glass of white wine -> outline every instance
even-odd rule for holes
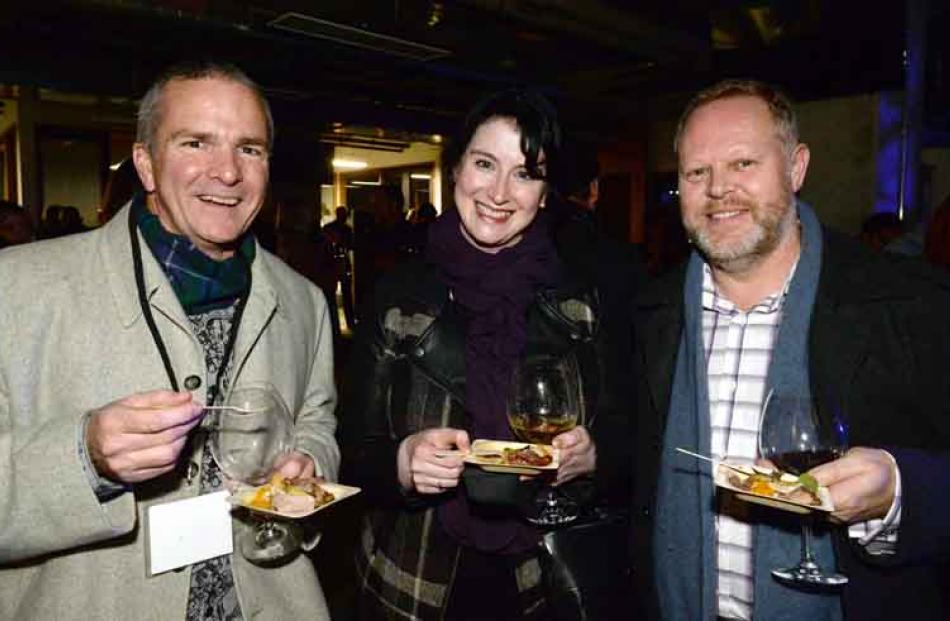
[[[571,355],[559,357],[546,355],[525,358],[514,370],[508,400],[508,413],[509,423],[514,433],[519,439],[530,443],[550,445],[555,436],[576,427],[581,417],[580,375],[575,360]],[[528,521],[541,526],[554,526],[574,521],[578,516],[578,508],[576,503],[562,494],[554,487],[547,485],[539,496],[535,498],[533,515],[527,516]]]

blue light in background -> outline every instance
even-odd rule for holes
[[[898,209],[900,185],[902,101],[901,93],[897,92],[880,93],[878,100],[878,149],[876,161],[876,187],[874,211],[878,213],[887,212],[897,213]]]

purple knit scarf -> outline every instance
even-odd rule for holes
[[[445,213],[428,228],[427,259],[439,268],[441,277],[460,306],[467,321],[465,358],[466,378],[465,406],[473,439],[514,439],[506,417],[508,386],[513,369],[523,352],[527,338],[527,309],[540,288],[556,284],[560,276],[560,266],[544,212],[539,212],[518,243],[495,254],[486,253],[474,247],[462,234],[459,214],[453,210]],[[464,493],[458,493],[440,506],[439,517],[441,525],[461,543],[484,551],[510,553],[521,552],[537,544],[537,534],[533,528],[517,518],[481,517],[477,507],[469,505]]]

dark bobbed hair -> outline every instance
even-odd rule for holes
[[[182,62],[165,69],[152,85],[140,101],[137,117],[137,130],[136,141],[145,144],[149,151],[155,151],[155,134],[161,121],[161,100],[166,86],[173,81],[201,80],[215,78],[226,80],[245,86],[255,94],[263,110],[266,119],[268,148],[272,149],[274,137],[274,122],[269,104],[261,88],[245,73],[233,64],[206,59]]]
[[[494,93],[482,98],[470,109],[460,130],[448,151],[447,161],[451,170],[458,166],[474,135],[480,126],[489,120],[497,118],[512,119],[521,133],[520,142],[521,150],[525,157],[525,168],[532,178],[543,180],[550,184],[558,169],[562,137],[557,112],[551,102],[538,92],[526,89],[512,89]],[[544,157],[544,171],[539,166],[539,159],[543,151]]]

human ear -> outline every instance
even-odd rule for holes
[[[145,144],[138,142],[133,145],[133,162],[139,177],[146,192],[150,193],[155,191],[156,186],[154,176],[153,164],[150,152]]]
[[[799,143],[795,148],[792,154],[791,163],[791,184],[793,192],[798,192],[804,181],[810,159],[810,151],[807,145],[803,143]]]

